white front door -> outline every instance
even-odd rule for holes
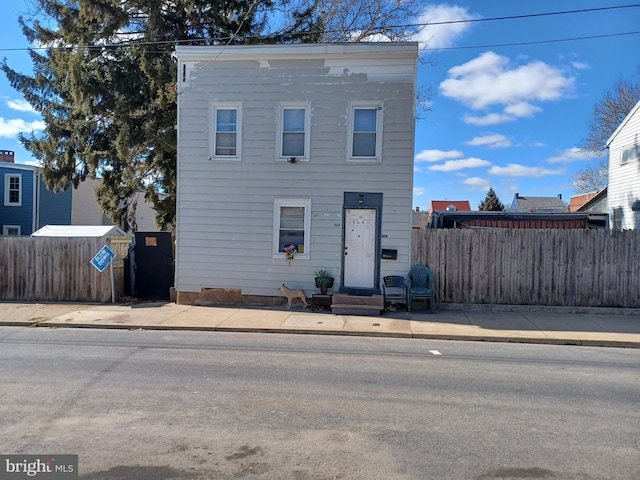
[[[345,224],[344,276],[344,287],[374,288],[375,264],[376,258],[375,254],[376,242],[376,209],[346,209]]]

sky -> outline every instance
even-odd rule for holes
[[[523,196],[561,196],[566,203],[574,192],[571,186],[571,177],[606,153],[583,152],[577,146],[588,133],[587,126],[593,107],[619,78],[635,82],[640,76],[640,4],[633,0],[468,0],[442,3],[423,2],[416,24],[432,24],[414,38],[424,49],[418,71],[419,89],[429,89],[433,95],[426,111],[422,111],[416,125],[413,206],[428,211],[431,200],[468,200],[475,211],[491,186],[502,202],[509,207],[516,192]],[[16,163],[38,164],[17,140],[19,132],[40,132],[45,125],[20,94],[12,89],[4,75],[0,72],[0,149],[16,151]],[[4,6],[5,15],[0,32],[0,55],[17,71],[30,73],[31,65],[27,50],[29,46],[18,25],[18,16],[27,12],[27,0],[16,0]],[[639,5],[634,7],[555,15],[539,15],[548,13],[624,6]],[[497,18],[530,15],[526,18],[499,19]],[[466,19],[464,23],[445,23]]]

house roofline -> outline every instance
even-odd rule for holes
[[[225,60],[272,59],[280,57],[285,58],[307,58],[317,56],[324,58],[343,58],[347,56],[356,57],[362,56],[383,58],[391,56],[395,58],[402,57],[417,57],[419,48],[417,42],[380,42],[376,43],[332,43],[310,44],[276,45],[256,45],[248,46],[244,45],[222,46],[176,46],[175,53],[180,61],[206,61],[212,58]]]
[[[19,170],[30,171],[34,172],[39,170],[39,167],[30,165],[22,164],[16,164],[16,163],[0,161],[0,167]]]
[[[609,188],[605,187],[599,191],[590,199],[581,206],[578,208],[577,212],[581,212],[586,211],[588,210],[585,210],[595,203],[599,201],[604,197],[607,195],[608,189]]]
[[[609,148],[610,144],[628,122],[635,113],[636,111],[640,109],[640,101],[638,101],[625,118],[620,124],[605,144],[605,148]]]

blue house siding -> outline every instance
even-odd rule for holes
[[[36,230],[46,225],[71,225],[72,197],[72,188],[62,192],[55,193],[47,189],[42,179],[40,179],[39,184],[40,199],[39,202],[39,213],[37,217],[37,225]]]
[[[2,208],[2,214],[0,217],[2,222],[0,234],[4,231],[4,226],[19,226],[21,235],[29,235],[33,232],[34,198],[34,177],[35,175],[33,167],[10,165],[2,165],[0,168],[0,208]],[[21,205],[17,206],[9,205],[5,205],[6,181],[7,175],[17,175],[20,177],[21,199]]]
[[[6,162],[0,162],[0,235],[4,234],[5,226],[20,227],[20,235],[30,235],[39,228],[47,224],[66,225],[71,224],[72,190],[55,194],[47,189],[36,167],[20,164],[14,164]],[[7,183],[7,175],[15,175],[20,176],[21,205],[5,205],[5,198]]]

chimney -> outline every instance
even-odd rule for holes
[[[562,194],[559,194],[557,195],[559,199],[562,199]]]
[[[419,212],[420,211],[420,207],[418,206],[416,206],[415,209],[416,212]]]
[[[519,194],[517,191],[514,195],[514,199],[518,199],[519,198]]]
[[[15,154],[14,151],[6,150],[0,150],[0,161],[11,163],[16,163],[14,162],[14,158]]]

